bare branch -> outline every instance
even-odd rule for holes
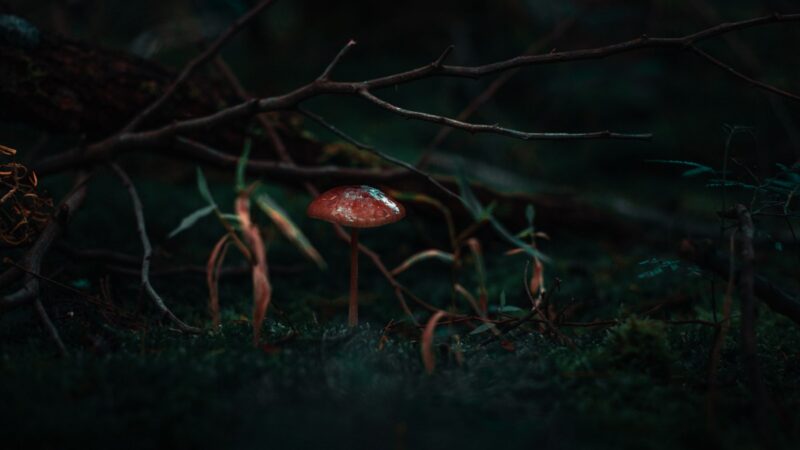
[[[386,182],[407,177],[408,173],[403,170],[382,170],[353,168],[334,166],[298,166],[293,163],[257,160],[253,159],[248,161],[246,169],[248,173],[270,176],[277,179],[298,180],[316,179],[349,180],[361,179],[367,182]],[[211,163],[222,168],[234,168],[238,162],[238,157],[212,148],[206,145],[187,138],[179,137],[175,143],[172,154],[190,160]]]
[[[149,279],[149,271],[152,254],[152,247],[146,229],[145,221],[141,201],[135,188],[126,172],[116,163],[110,163],[111,167],[129,193],[133,206],[140,238],[143,248],[143,252],[141,272],[141,282],[146,291],[161,312],[167,316],[181,331],[196,333],[201,330],[185,323],[175,316],[167,306],[163,300],[153,287]]]
[[[776,87],[749,77],[738,71],[695,46],[693,44],[691,48],[695,53],[711,63],[712,64],[726,71],[732,75],[752,85],[771,93],[796,101],[800,101],[800,96],[786,91]]]
[[[508,128],[501,127],[495,124],[491,125],[485,124],[474,124],[447,117],[405,109],[383,100],[371,94],[367,89],[360,90],[360,95],[371,102],[384,109],[404,117],[441,124],[460,129],[473,133],[489,133],[508,136],[524,140],[574,140],[603,138],[616,139],[648,140],[652,138],[652,134],[631,134],[617,133],[606,130],[597,132],[580,133],[548,132],[539,133],[531,132],[524,132]]]
[[[16,293],[5,297],[5,299],[16,298],[20,303],[33,299],[38,293],[38,279],[31,274],[40,274],[43,258],[55,240],[63,233],[65,226],[71,218],[73,213],[82,203],[86,194],[86,183],[90,177],[82,173],[78,177],[72,191],[66,195],[59,205],[55,217],[47,224],[31,247],[20,260],[19,265],[26,268],[30,272],[26,277],[24,286]],[[25,274],[25,272],[16,267],[12,267],[0,277],[5,281],[10,282]]]
[[[364,144],[348,135],[337,128],[318,115],[302,107],[298,107],[299,111],[309,118],[356,147],[373,154],[391,163],[402,167],[410,171],[423,177],[443,192],[460,201],[464,200],[457,194],[443,185],[430,174],[418,168],[413,165],[384,153],[371,146]]]
[[[55,343],[59,351],[60,356],[65,357],[69,354],[61,338],[58,330],[53,323],[39,298],[34,299],[34,306],[46,330]]]
[[[277,137],[277,133],[269,118],[264,112],[256,116],[256,118],[266,132],[272,143],[275,151],[282,161],[292,160],[283,142]],[[221,57],[217,56],[214,60],[214,64],[217,69],[231,86],[241,100],[251,100],[252,96],[248,94],[244,87],[234,73]]]
[[[350,39],[325,69],[321,75],[317,79],[317,81],[328,81],[332,72],[339,63],[342,58],[348,53],[351,48],[357,45],[356,40]]]
[[[46,226],[32,246],[22,258],[20,266],[26,268],[25,271],[15,267],[5,274],[10,274],[28,272],[25,277],[25,284],[17,291],[0,299],[0,310],[5,310],[26,304],[32,300],[43,325],[56,344],[61,355],[66,356],[67,350],[55,326],[43,306],[39,297],[40,291],[39,275],[44,257],[54,241],[62,234],[73,213],[82,203],[86,194],[86,183],[89,177],[81,172],[73,189],[60,204],[56,215]]]
[[[122,133],[130,132],[134,130],[143,122],[147,119],[165,103],[174,93],[178,87],[184,83],[194,72],[198,68],[210,59],[215,56],[226,43],[241,30],[263,10],[274,2],[274,0],[262,0],[232,24],[202,53],[189,62],[174,81],[169,85],[159,98],[142,111],[129,123],[123,128]]]
[[[800,14],[783,15],[774,14],[768,16],[718,25],[683,37],[667,38],[652,38],[645,36],[609,46],[565,52],[554,52],[537,55],[522,56],[482,66],[435,66],[436,62],[407,71],[360,82],[337,82],[318,79],[283,95],[258,99],[250,99],[208,115],[181,121],[149,131],[121,133],[91,146],[84,151],[76,150],[55,156],[42,162],[37,169],[40,173],[51,173],[78,164],[107,160],[116,153],[127,149],[152,147],[171,143],[175,136],[188,134],[235,122],[260,112],[292,109],[305,100],[327,94],[362,95],[368,91],[437,76],[476,78],[501,72],[524,66],[603,58],[622,53],[646,49],[685,49],[710,38],[734,31],[777,22],[800,22]],[[379,105],[389,105],[394,112],[403,113],[408,117],[440,123],[474,132],[491,132],[523,139],[648,139],[648,134],[622,134],[605,131],[589,133],[526,133],[490,125],[473,126],[455,119],[400,109],[374,97]]]
[[[449,45],[443,52],[432,64],[432,67],[437,68],[441,68],[443,64],[446,59],[454,49],[456,47],[453,45]]]
[[[432,65],[421,66],[415,69],[370,80],[363,83],[363,88],[372,89],[390,87],[432,76],[439,76],[469,78],[478,78],[519,67],[603,58],[624,53],[648,49],[684,49],[706,40],[731,32],[772,23],[800,22],[800,14],[783,15],[775,13],[767,16],[734,22],[720,24],[682,37],[663,38],[643,36],[623,42],[602,47],[570,51],[557,52],[535,55],[520,56],[506,60],[479,66],[442,66],[437,68]]]
[[[456,116],[457,120],[465,121],[475,113],[480,107],[491,99],[499,89],[517,74],[522,69],[518,68],[503,73],[495,79]],[[575,21],[574,16],[559,23],[552,31],[551,33],[539,39],[528,47],[526,54],[538,51],[546,45],[561,36],[574,25]],[[432,152],[436,147],[440,146],[454,129],[454,128],[443,126],[428,145],[427,149],[420,158],[416,165],[420,169],[425,168],[429,162]]]

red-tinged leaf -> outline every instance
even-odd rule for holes
[[[437,259],[451,264],[454,260],[453,254],[434,249],[430,249],[419,252],[413,255],[400,264],[399,266],[392,270],[392,274],[396,275],[407,270],[412,266],[421,261],[429,259]]]
[[[501,340],[500,344],[502,348],[506,350],[506,351],[513,352],[515,351],[515,344],[512,342],[508,340]]]
[[[457,283],[453,286],[455,292],[461,295],[470,305],[477,315],[483,317],[482,311],[476,299],[463,285]]]
[[[422,335],[421,344],[421,354],[424,366],[426,371],[429,375],[433,373],[435,366],[435,358],[433,352],[433,338],[435,329],[440,319],[447,315],[446,311],[439,310],[430,318],[425,327]]]
[[[538,258],[534,258],[534,262],[533,273],[530,282],[529,287],[531,294],[535,297],[539,297],[540,291],[544,293],[543,276],[543,265]]]
[[[17,151],[16,149],[2,145],[0,145],[0,154],[8,156],[12,156],[16,155]]]
[[[265,246],[257,226],[252,222],[250,214],[250,188],[240,193],[236,200],[235,209],[241,225],[243,234],[253,256],[252,267],[253,295],[254,295],[253,322],[254,333],[253,338],[254,346],[258,346],[262,324],[271,298],[272,288],[269,280]]]
[[[327,265],[323,258],[310,242],[301,230],[291,219],[289,215],[265,192],[259,191],[254,197],[255,203],[273,222],[285,237],[297,247],[322,270],[326,269]]]
[[[215,245],[210,254],[206,266],[206,276],[209,293],[209,309],[211,313],[214,327],[218,327],[220,323],[220,317],[218,287],[219,273],[221,269],[227,249],[230,243],[230,234],[225,234]]]

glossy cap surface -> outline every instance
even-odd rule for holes
[[[368,186],[363,185],[359,186],[343,186],[331,189],[319,195],[308,207],[306,214],[310,217],[335,223],[343,226],[355,228],[368,228],[377,227],[396,222],[405,217],[405,208],[399,203],[378,189]]]

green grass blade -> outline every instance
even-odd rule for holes
[[[172,238],[178,234],[190,228],[196,224],[199,220],[205,217],[214,212],[216,208],[215,205],[208,205],[201,208],[184,217],[180,223],[173,231],[169,233],[168,238]]]

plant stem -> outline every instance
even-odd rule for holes
[[[348,319],[348,325],[352,328],[358,326],[358,254],[359,250],[358,241],[358,228],[352,228],[350,241],[351,251],[351,265],[350,288],[349,310]]]

